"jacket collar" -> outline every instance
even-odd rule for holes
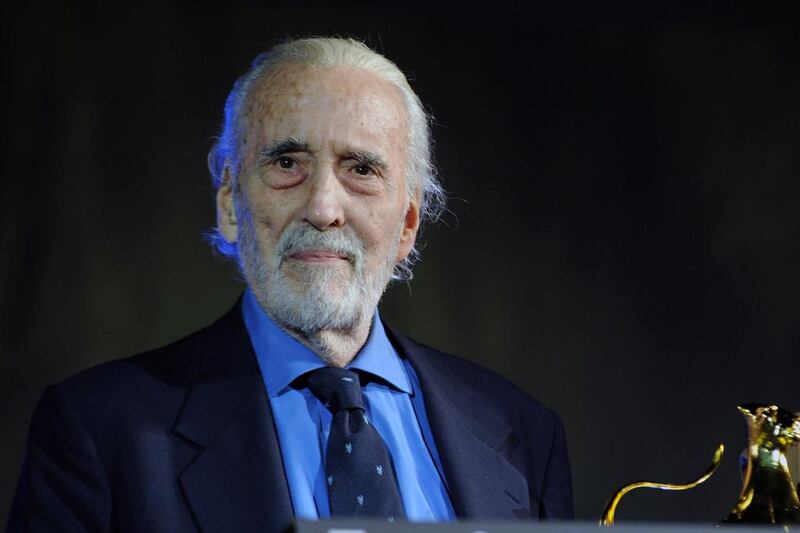
[[[221,319],[199,334],[192,360],[197,364],[194,382],[190,386],[183,406],[171,430],[189,446],[198,450],[195,459],[178,477],[195,521],[202,531],[241,531],[256,530],[272,532],[286,531],[294,516],[270,406],[252,347],[241,317],[241,310],[238,304]]]
[[[528,486],[525,476],[511,464],[508,458],[520,442],[508,424],[469,383],[455,375],[441,353],[402,336],[387,326],[387,332],[401,355],[408,358],[417,373],[423,393],[425,407],[440,456],[453,507],[460,518],[499,518],[510,519],[530,516]]]

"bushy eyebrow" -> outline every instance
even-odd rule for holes
[[[381,155],[370,152],[361,150],[353,150],[346,153],[344,157],[355,161],[359,164],[364,164],[382,172],[387,172],[389,165],[388,163]]]
[[[307,143],[304,143],[294,138],[286,138],[272,143],[260,150],[257,159],[258,164],[261,165],[267,164],[279,156],[287,153],[300,152],[307,152],[309,149]]]
[[[288,138],[271,143],[259,151],[257,159],[257,163],[262,166],[270,163],[283,154],[310,151],[309,145],[294,138]],[[364,150],[348,150],[342,158],[352,160],[359,164],[363,164],[369,166],[378,171],[384,173],[388,170],[389,165],[385,158],[378,154]]]

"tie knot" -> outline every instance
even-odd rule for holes
[[[312,393],[334,414],[343,409],[364,409],[360,380],[357,373],[346,369],[330,367],[323,367],[307,374],[307,384]]]

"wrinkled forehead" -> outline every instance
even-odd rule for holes
[[[326,125],[330,128],[337,128],[337,133],[366,137],[378,142],[386,142],[399,136],[405,139],[408,126],[405,104],[399,89],[376,75],[358,67],[342,65],[330,67],[301,64],[286,64],[277,67],[260,81],[251,94],[250,101],[246,103],[243,115],[246,134],[253,141],[275,140],[264,137],[299,134],[299,130],[306,131],[323,129]]]

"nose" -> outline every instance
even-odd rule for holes
[[[345,200],[343,187],[332,169],[318,168],[311,177],[308,193],[303,215],[305,221],[311,224],[320,231],[324,231],[328,229],[342,227],[345,222],[343,204]]]

